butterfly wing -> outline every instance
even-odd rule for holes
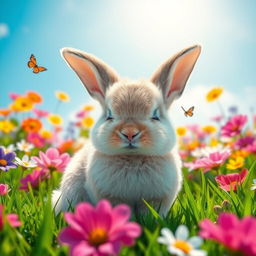
[[[192,117],[193,115],[194,106],[193,106],[187,110],[186,113],[188,116]]]
[[[36,67],[37,64],[35,63],[37,63],[36,60],[36,59],[33,54],[31,54],[29,62],[27,64],[29,68],[33,68]]]
[[[40,72],[42,72],[48,70],[44,67],[38,66],[39,73]]]
[[[35,66],[33,69],[33,73],[37,74],[38,72],[39,74],[39,70],[38,66]]]

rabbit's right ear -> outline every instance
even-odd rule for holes
[[[157,85],[162,91],[165,103],[168,108],[170,106],[174,99],[180,97],[185,87],[187,81],[201,52],[201,46],[197,45],[184,49],[162,64],[152,76],[151,81]]]
[[[104,104],[105,92],[109,86],[118,81],[118,76],[116,72],[106,64],[102,61],[92,55],[73,48],[61,48],[61,54],[70,67],[75,71],[86,88],[91,96],[98,100],[103,106]]]

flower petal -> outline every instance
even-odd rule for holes
[[[203,242],[203,241],[200,237],[196,236],[194,236],[188,239],[188,243],[190,243],[193,247],[194,248],[199,248]]]
[[[177,240],[182,240],[186,241],[189,235],[189,233],[188,228],[184,225],[180,225],[177,229],[175,233],[175,236]]]

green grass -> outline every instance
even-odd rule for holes
[[[157,238],[162,227],[167,227],[174,231],[180,224],[184,224],[189,228],[191,236],[198,234],[200,221],[206,218],[216,221],[218,216],[212,208],[216,205],[221,205],[224,199],[230,202],[229,211],[234,213],[241,218],[248,215],[256,216],[255,192],[250,190],[252,179],[256,177],[256,163],[255,156],[250,155],[246,166],[249,170],[249,174],[243,185],[235,192],[226,192],[220,189],[216,184],[213,178],[215,174],[208,173],[204,174],[199,171],[195,171],[195,175],[193,179],[188,179],[186,169],[184,172],[184,180],[182,190],[169,212],[168,217],[162,219],[155,210],[149,205],[150,213],[145,216],[134,216],[132,219],[142,225],[143,229],[143,233],[134,246],[130,248],[123,248],[120,255],[125,256],[137,256],[141,255],[152,256],[160,256],[169,255],[164,245],[158,244]],[[0,233],[0,256],[9,255],[21,256],[34,255],[68,255],[68,247],[58,245],[57,237],[62,228],[66,226],[62,213],[55,217],[52,211],[50,199],[52,191],[59,183],[61,177],[61,173],[54,173],[51,179],[42,182],[37,190],[31,188],[29,192],[19,191],[19,179],[30,172],[19,167],[16,169],[12,169],[8,172],[0,172],[0,183],[9,184],[11,190],[6,196],[0,196],[0,204],[5,205],[5,213],[17,213],[23,224],[20,228],[13,228],[5,224],[3,229]],[[208,255],[228,255],[224,247],[212,241],[205,241],[202,248],[208,252]]]

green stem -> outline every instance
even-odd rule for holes
[[[217,99],[217,103],[219,107],[221,114],[225,119],[226,117],[225,112],[223,108],[219,99]]]

